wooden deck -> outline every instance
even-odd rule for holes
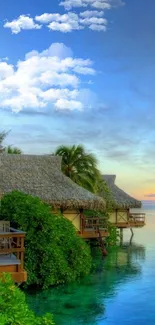
[[[27,279],[27,273],[24,269],[24,252],[25,250],[24,245],[24,241],[25,233],[21,231],[17,230],[13,228],[9,228],[7,232],[1,231],[0,234],[0,275],[1,277],[4,272],[9,273],[10,273],[14,281],[14,282],[19,283],[25,282]]]
[[[89,231],[89,229],[85,229],[82,233],[79,232],[80,237],[84,238],[85,239],[92,239],[99,238],[99,234],[98,231],[90,229]],[[103,229],[105,230],[100,229],[101,236],[104,237],[102,238],[108,237],[109,234],[108,234],[107,230]]]
[[[103,218],[95,217],[87,217],[83,216],[81,220],[81,231],[78,232],[79,236],[85,239],[96,239],[100,237],[104,238],[109,236],[108,231],[106,227],[106,222]]]
[[[122,228],[140,228],[145,226],[146,225],[145,214],[143,213],[130,213],[129,216],[128,220],[123,222],[123,221],[115,223],[113,223],[114,227],[115,225],[116,227],[121,229]]]

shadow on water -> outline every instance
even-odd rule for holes
[[[78,282],[67,285],[56,287],[58,288],[53,288],[40,292],[27,294],[27,300],[30,306],[36,313],[40,315],[46,312],[52,312],[55,316],[56,325],[74,325],[81,324],[92,325],[99,324],[100,321],[105,319],[106,305],[108,301],[117,295],[118,291],[126,282],[130,283],[137,277],[141,276],[141,263],[145,258],[145,249],[142,245],[130,244],[126,243],[122,246],[115,249],[111,249],[108,255],[105,259],[101,258],[98,249],[94,249],[93,269],[92,274]]]

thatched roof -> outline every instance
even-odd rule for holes
[[[129,195],[121,189],[115,184],[116,175],[102,175],[104,180],[106,181],[107,185],[110,190],[111,195],[114,202],[114,207],[117,208],[141,208],[142,203]]]
[[[67,208],[101,210],[105,210],[105,203],[104,199],[94,195],[88,191],[77,185],[73,182],[61,172],[61,159],[59,156],[49,155],[21,155],[9,154],[3,153],[5,154],[0,154],[0,191],[1,195],[9,192],[13,190],[17,190],[38,197],[44,201],[49,203],[55,207],[61,207],[65,209]]]

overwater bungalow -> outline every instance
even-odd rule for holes
[[[121,189],[115,184],[116,176],[117,175],[103,175],[103,179],[106,183],[110,191],[111,196],[112,200],[113,211],[110,213],[110,217],[109,221],[113,224],[118,228],[120,229],[129,228],[139,228],[145,226],[145,214],[140,212],[131,212],[131,209],[140,209],[142,205],[142,203],[129,195]]]
[[[4,153],[0,155],[0,191],[2,195],[9,192],[16,190],[38,197],[43,201],[48,203],[52,206],[52,210],[55,214],[59,211],[68,219],[72,222],[80,236],[86,239],[96,238],[99,237],[99,230],[101,237],[106,237],[108,234],[102,219],[97,218],[93,218],[89,224],[87,219],[83,213],[84,209],[105,211],[106,207],[105,199],[95,195],[83,188],[79,186],[61,172],[61,157],[52,155],[17,155]]]

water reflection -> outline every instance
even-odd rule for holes
[[[107,300],[115,297],[120,289],[126,282],[130,283],[137,277],[139,277],[141,273],[141,263],[145,258],[145,249],[142,245],[138,245],[134,243],[130,244],[126,243],[121,248],[111,249],[108,256],[103,260],[98,253],[98,249],[94,252],[95,256],[94,261],[94,269],[91,275],[77,283],[72,284],[49,289],[43,292],[33,293],[29,294],[27,297],[28,302],[37,314],[43,314],[46,312],[52,312],[55,316],[56,325],[74,325],[81,324],[92,325],[99,324],[100,320],[105,318],[105,315]]]

